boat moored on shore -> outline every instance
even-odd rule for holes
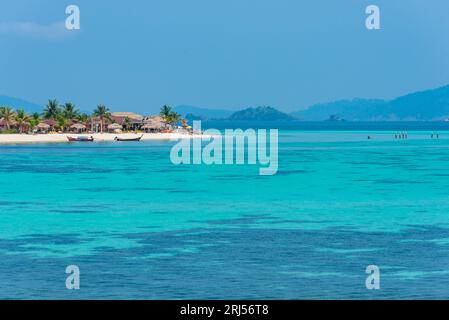
[[[116,141],[122,142],[131,141],[140,141],[142,139],[143,135],[143,133],[140,137],[130,138],[121,138],[116,136],[114,139]]]
[[[91,136],[92,137],[83,136],[73,137],[67,136],[68,141],[71,142],[93,142],[94,140],[95,139]]]

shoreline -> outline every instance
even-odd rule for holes
[[[57,143],[74,143],[68,141],[67,137],[90,136],[94,137],[94,142],[114,142],[114,137],[129,138],[133,138],[141,136],[142,134],[128,133],[119,134],[107,133],[81,134],[76,134],[64,133],[62,134],[34,134],[36,135],[28,134],[0,134],[0,145],[23,144]],[[144,133],[141,141],[175,141],[182,138],[202,138],[207,136],[198,134],[170,133]]]

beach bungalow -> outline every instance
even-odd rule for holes
[[[148,133],[160,132],[163,130],[167,129],[167,125],[164,121],[163,123],[161,116],[149,116],[144,118],[143,123],[141,130]]]
[[[42,122],[41,122],[34,128],[34,132],[37,133],[48,133],[50,131],[51,127],[49,124]]]
[[[123,126],[121,127],[127,130],[133,130],[131,131],[139,130],[143,124],[144,117],[141,115],[131,112],[113,112],[110,117],[112,121]]]
[[[87,128],[84,124],[78,123],[76,123],[70,126],[70,131],[76,133],[82,133],[86,131],[87,129]]]
[[[52,119],[45,119],[47,120],[43,120],[42,123],[47,124],[49,127],[47,131],[47,132],[54,131],[56,126],[58,125],[57,121],[56,121]]]
[[[123,129],[122,125],[121,125],[117,123],[112,123],[114,124],[109,124],[107,127],[108,132],[113,133],[118,133],[122,132],[122,127]]]

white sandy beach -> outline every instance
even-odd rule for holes
[[[68,136],[72,137],[83,136],[94,137],[94,142],[113,142],[115,137],[126,138],[134,138],[139,137],[143,134],[125,133],[121,134],[107,133],[81,134],[73,134],[66,133],[62,134],[34,134],[36,135],[28,134],[0,134],[0,144],[15,144],[50,143],[69,143],[67,137]],[[175,140],[183,138],[196,138],[207,137],[203,135],[193,135],[178,133],[144,133],[141,140]]]

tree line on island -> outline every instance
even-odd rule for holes
[[[60,132],[68,132],[72,124],[85,124],[87,127],[95,118],[99,123],[99,131],[104,133],[106,126],[106,122],[114,123],[115,121],[109,108],[102,104],[97,105],[91,114],[80,112],[74,104],[70,102],[60,105],[56,99],[49,100],[42,113],[36,112],[28,114],[24,109],[20,108],[14,109],[9,106],[0,106],[0,128],[2,133],[31,133],[42,122],[50,120],[54,121],[54,129]],[[182,118],[180,114],[176,113],[170,106],[164,105],[160,110],[159,117],[167,126],[174,127],[179,123],[184,127],[188,127],[186,119]],[[129,131],[131,127],[131,121],[129,117],[124,117],[122,124],[124,131]]]

